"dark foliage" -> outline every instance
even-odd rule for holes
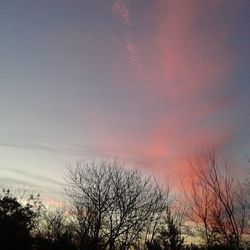
[[[166,214],[163,218],[163,220],[161,224],[161,227],[157,230],[156,235],[152,242],[148,242],[146,243],[148,250],[179,250],[184,249],[184,239],[182,236],[181,232],[180,223],[176,221],[169,208],[166,212]]]
[[[33,239],[31,233],[35,225],[35,219],[38,214],[39,206],[37,206],[37,197],[36,199],[31,195],[25,205],[18,201],[16,197],[12,196],[9,190],[2,190],[2,196],[0,200],[0,241],[5,250],[28,250],[32,248]]]

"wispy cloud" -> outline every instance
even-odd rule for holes
[[[5,147],[9,147],[21,149],[37,150],[48,151],[54,153],[58,153],[58,151],[56,149],[46,146],[34,144],[23,143],[17,144],[19,143],[12,143],[0,142],[0,146]]]
[[[135,70],[141,69],[141,62],[137,47],[135,43],[129,34],[131,33],[131,19],[129,10],[126,3],[126,0],[116,0],[116,2],[112,5],[112,9],[113,15],[119,19],[123,24],[127,26],[128,30],[123,33],[123,45],[126,51],[127,51],[128,57],[129,62],[132,68],[137,69]]]
[[[105,148],[97,145],[89,145],[77,144],[67,143],[60,145],[51,145],[49,146],[36,144],[34,143],[24,143],[26,142],[18,143],[4,142],[0,142],[0,147],[7,147],[11,148],[27,150],[44,151],[54,154],[61,155],[70,155],[78,157],[86,156],[93,157],[97,156],[109,157],[110,155],[106,153]]]
[[[140,60],[140,57],[137,51],[137,49],[135,45],[134,44],[131,39],[127,38],[124,38],[125,47],[127,51],[128,55],[129,61],[132,67],[134,67],[136,69],[140,69],[142,68]]]
[[[129,25],[130,23],[130,19],[129,10],[125,1],[126,0],[117,0],[112,6],[112,10],[113,14],[119,18],[124,24]]]
[[[1,188],[10,188],[14,192],[24,192],[28,195],[32,193],[38,193],[41,195],[41,199],[44,203],[44,205],[59,205],[64,199],[63,188],[65,187],[65,183],[58,182],[54,179],[45,177],[40,175],[37,175],[24,171],[12,169],[0,168],[0,178]],[[55,202],[48,202],[53,200]]]
[[[42,182],[44,184],[49,184],[51,186],[52,184],[55,185],[63,186],[64,184],[64,183],[54,180],[56,179],[46,177],[41,175],[38,175],[30,173],[27,171],[23,171],[15,169],[5,168],[0,168],[0,171],[10,174],[12,176],[24,176],[31,180],[36,181]]]

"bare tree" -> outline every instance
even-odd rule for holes
[[[163,215],[160,219],[160,222],[158,227],[156,231],[155,232],[155,236],[151,242],[147,242],[147,246],[148,250],[179,250],[184,249],[184,238],[182,234],[182,219],[171,211],[170,207],[166,210],[165,210]]]
[[[165,191],[151,178],[144,176],[141,171],[137,169],[129,170],[126,169],[115,161],[111,162],[104,161],[99,163],[95,162],[89,164],[81,165],[79,162],[76,167],[69,169],[69,173],[66,179],[69,185],[66,191],[71,200],[76,220],[78,224],[78,232],[80,240],[82,244],[82,249],[128,249],[133,246],[139,248],[138,246],[145,244],[145,242],[153,239],[154,234],[164,210],[168,208],[170,204],[168,187]]]
[[[239,249],[245,226],[245,200],[241,186],[235,175],[225,162],[223,162],[222,168],[220,168],[218,159],[215,151],[208,151],[210,152],[197,153],[195,158],[191,163],[191,181],[187,195],[188,200],[190,203],[190,218],[198,224],[203,226],[207,245],[210,246],[214,244],[221,244],[238,249]]]

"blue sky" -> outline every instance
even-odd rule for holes
[[[4,184],[24,183],[38,189],[47,197],[53,192],[45,191],[47,187],[54,191],[53,199],[59,196],[67,166],[78,160],[83,160],[118,157],[123,160],[141,162],[144,167],[152,170],[156,169],[174,176],[185,169],[187,157],[193,154],[196,148],[206,145],[216,145],[236,165],[246,166],[245,156],[250,154],[250,70],[250,3],[246,1],[166,1],[156,0],[134,1],[130,0],[80,1],[36,1],[0,1],[0,112],[1,116],[0,131],[0,182]]]

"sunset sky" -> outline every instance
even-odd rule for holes
[[[209,146],[217,147],[225,157],[237,166],[246,167],[247,158],[250,154],[250,1],[246,0],[182,0],[39,0],[1,0],[0,5],[0,140],[0,185],[24,184],[33,187],[49,200],[54,199],[59,195],[68,164],[74,165],[76,160],[102,159],[118,158],[127,162],[138,162],[147,169],[162,175],[176,176],[185,170],[187,161],[198,148]]]

